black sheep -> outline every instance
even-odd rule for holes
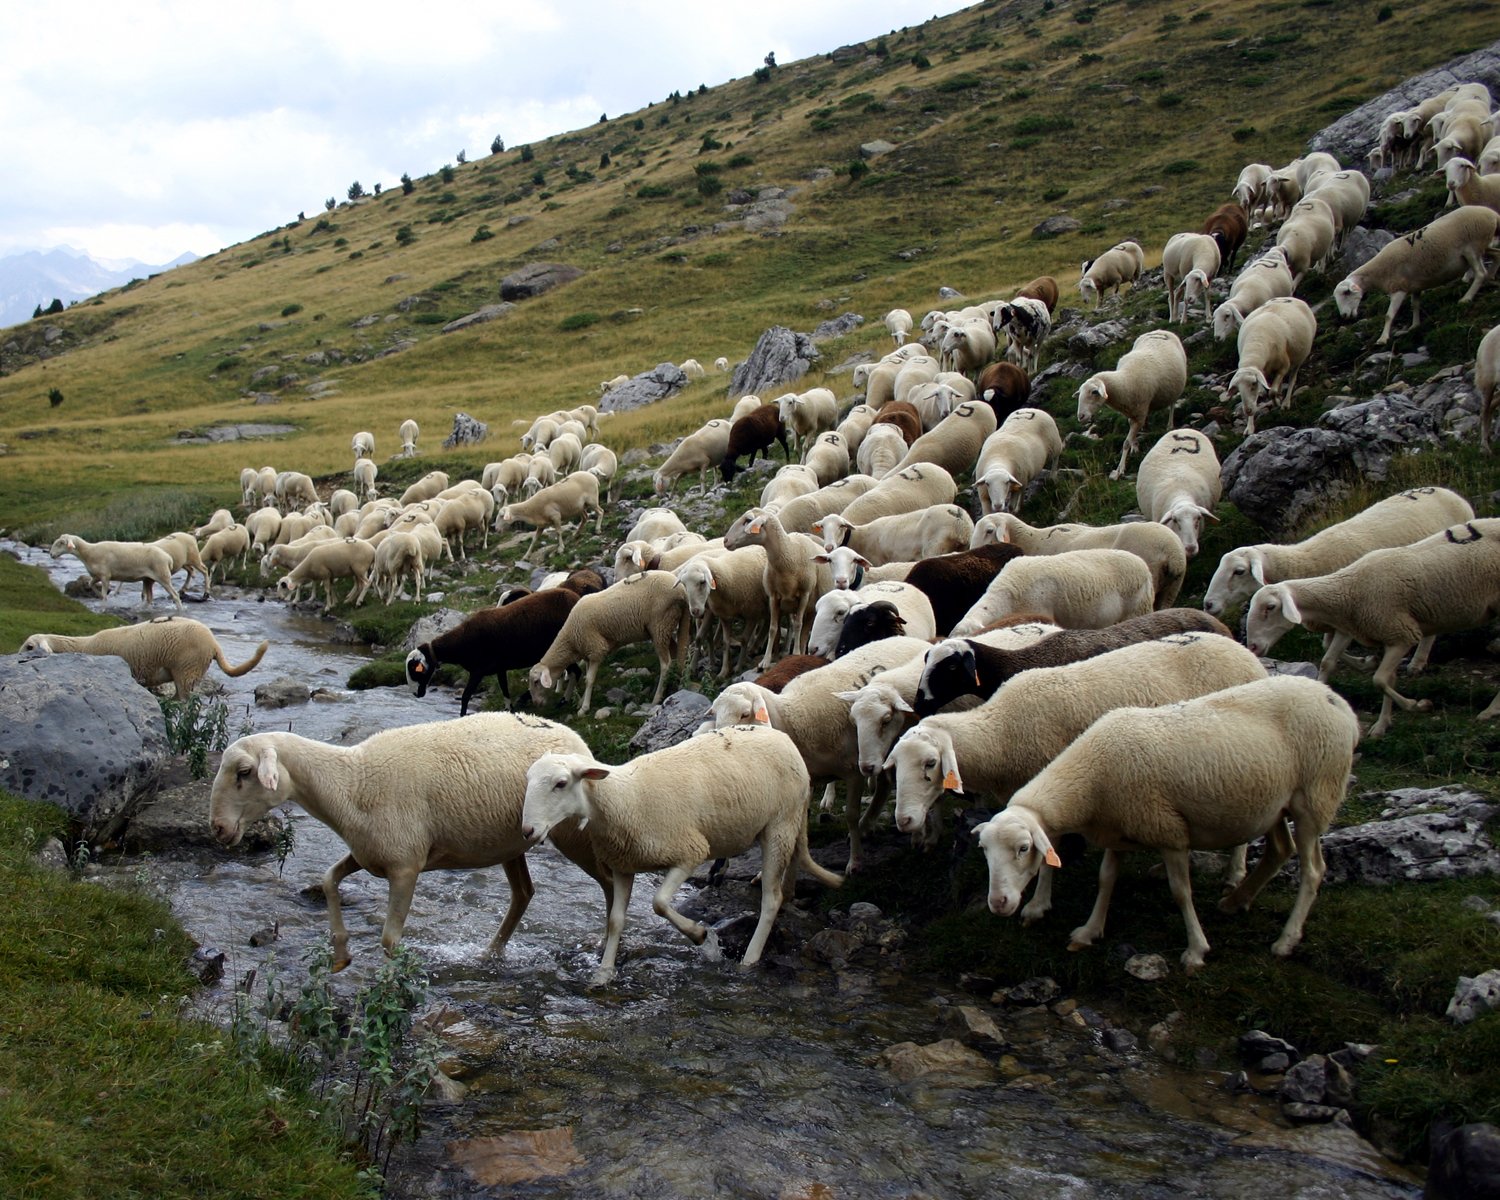
[[[991,582],[1009,561],[1022,553],[1017,547],[1007,544],[993,544],[974,549],[921,559],[909,570],[905,581],[923,591],[932,602],[936,632],[945,637],[985,592]]]
[[[779,442],[787,461],[791,461],[785,426],[775,405],[762,404],[734,421],[730,429],[727,451],[720,467],[724,482],[729,484],[740,468],[737,459],[748,454],[752,464],[758,452],[767,451],[775,443]]]
[[[905,635],[905,621],[892,601],[873,601],[851,610],[846,615],[833,656],[835,660],[866,644],[886,638]]]

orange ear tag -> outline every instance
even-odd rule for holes
[[[760,702],[755,709],[753,716],[754,722],[770,725],[770,720],[768,710],[764,704]]]
[[[1061,868],[1063,864],[1055,849],[1049,846],[1045,853],[1044,860],[1048,866],[1055,868]]]
[[[949,770],[942,781],[943,790],[961,791],[961,783],[955,771]]]

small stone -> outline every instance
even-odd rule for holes
[[[217,983],[223,976],[226,957],[224,953],[212,947],[199,947],[194,952],[188,964],[188,968],[199,981],[206,986]]]
[[[1058,1002],[1052,1006],[1052,1011],[1059,1017],[1066,1017],[1072,1015],[1078,1008],[1078,1000],[1069,998]]]
[[[1139,1043],[1136,1036],[1128,1030],[1120,1028],[1110,1028],[1105,1031],[1103,1037],[1104,1045],[1109,1049],[1117,1053],[1125,1053],[1135,1049]]]
[[[945,1009],[941,1023],[944,1034],[970,1045],[982,1045],[1003,1046],[1007,1043],[993,1019],[980,1009],[969,1005],[958,1005]]]
[[[258,948],[275,942],[279,937],[279,925],[275,924],[258,930],[251,934],[249,940],[250,946]]]
[[[1327,1105],[1298,1102],[1289,1102],[1281,1104],[1281,1111],[1291,1121],[1302,1124],[1325,1123],[1334,1121],[1343,1115],[1345,1122],[1349,1118],[1343,1109]]]
[[[865,902],[857,902],[849,907],[849,916],[852,921],[873,921],[881,919],[882,913],[880,909],[873,904]]]
[[[1484,897],[1470,894],[1462,902],[1463,907],[1468,910],[1479,913],[1488,913],[1494,907],[1490,901]]]
[[[1272,1074],[1285,1072],[1291,1064],[1289,1056],[1284,1053],[1273,1053],[1262,1058],[1257,1065],[1257,1069],[1263,1073]]]
[[[960,989],[971,994],[980,995],[995,992],[997,982],[993,977],[985,975],[972,973],[964,973],[959,976],[958,985]]]
[[[1460,976],[1454,995],[1445,1014],[1456,1024],[1467,1024],[1485,1013],[1500,1007],[1500,970],[1491,970],[1473,978]]]
[[[1007,1002],[1016,1005],[1045,1005],[1050,1003],[1061,994],[1061,989],[1055,980],[1049,977],[1034,977],[1005,990]]]
[[[1281,1053],[1287,1055],[1289,1061],[1294,1061],[1300,1057],[1296,1049],[1291,1043],[1260,1030],[1253,1030],[1241,1035],[1239,1042],[1240,1053],[1247,1059],[1258,1059],[1270,1054]]]
[[[594,719],[599,720],[606,720],[614,715],[614,710],[609,707],[601,707],[594,712]]]
[[[1320,1104],[1324,1098],[1326,1090],[1326,1059],[1321,1055],[1310,1056],[1288,1070],[1277,1093],[1284,1103]]]
[[[1126,972],[1136,978],[1149,982],[1157,981],[1167,977],[1171,970],[1164,957],[1156,954],[1137,954],[1128,960],[1125,965]]]

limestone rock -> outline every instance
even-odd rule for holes
[[[1128,337],[1129,329],[1125,322],[1118,320],[1110,320],[1083,329],[1071,336],[1068,341],[1069,350],[1074,354],[1090,355]]]
[[[403,647],[404,653],[409,653],[422,643],[429,641],[455,627],[463,621],[467,614],[446,608],[437,610],[418,619],[408,630]]]
[[[513,303],[503,302],[484,306],[474,312],[443,325],[441,332],[445,334],[468,328],[504,317],[516,307]]]
[[[878,139],[861,145],[859,151],[860,159],[869,160],[894,151],[897,146],[887,141]]]
[[[852,312],[847,312],[834,319],[820,323],[812,332],[811,338],[814,343],[845,336],[858,328],[865,322],[863,316]]]
[[[1388,793],[1382,819],[1328,831],[1321,840],[1328,871],[1324,885],[1349,882],[1375,884],[1469,878],[1500,874],[1500,855],[1484,829],[1495,808],[1481,797],[1459,788],[1409,789]]]
[[[1082,226],[1078,219],[1065,215],[1055,215],[1043,220],[1033,227],[1030,234],[1031,238],[1039,240],[1048,239],[1079,230]]]
[[[583,271],[575,267],[558,263],[538,262],[528,264],[503,278],[500,287],[500,298],[505,301],[520,301],[540,295],[558,286],[572,281],[582,276]]]
[[[488,425],[462,412],[455,414],[452,434],[441,443],[445,449],[451,449],[457,446],[476,444],[483,441],[487,437]]]
[[[748,358],[736,367],[731,377],[728,395],[735,397],[751,393],[760,394],[786,388],[800,379],[820,356],[809,335],[795,332],[784,326],[774,326],[763,333]]]
[[[994,1078],[994,1068],[984,1057],[955,1040],[949,1039],[922,1046],[909,1041],[888,1047],[880,1057],[881,1064],[904,1084],[924,1076],[938,1074],[949,1080],[987,1082]]]
[[[1006,1045],[1006,1040],[993,1019],[980,1008],[970,1005],[960,1005],[945,1009],[942,1021],[943,1028],[951,1037],[969,1045],[984,1045],[1002,1047]]]
[[[687,385],[687,376],[672,362],[663,362],[648,372],[637,375],[624,384],[610,390],[600,401],[598,406],[601,412],[628,411],[659,401],[675,394]]]
[[[674,745],[687,739],[705,718],[710,705],[708,698],[699,692],[683,689],[668,696],[655,713],[648,718],[630,741],[630,749],[634,754],[648,753]]]
[[[307,704],[312,696],[309,686],[301,680],[283,676],[257,685],[254,692],[256,706],[264,708],[281,708],[296,704]]]
[[[1274,538],[1288,539],[1303,517],[1319,509],[1348,489],[1357,443],[1353,435],[1320,428],[1295,429],[1286,425],[1260,430],[1246,438],[1224,461],[1220,472],[1225,497]]]
[[[1167,977],[1171,971],[1169,965],[1163,956],[1156,954],[1135,954],[1127,961],[1124,968],[1127,973],[1138,979],[1148,982],[1158,981]]]
[[[1468,1024],[1483,1014],[1500,1008],[1500,970],[1489,970],[1476,977],[1460,976],[1454,993],[1446,1012],[1447,1017],[1458,1025]]]
[[[1340,257],[1340,265],[1343,275],[1348,275],[1370,260],[1385,245],[1394,239],[1394,235],[1387,230],[1373,230],[1360,226],[1349,231],[1346,235]]]

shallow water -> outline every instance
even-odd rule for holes
[[[424,874],[406,926],[406,940],[428,964],[434,1005],[447,1010],[448,1070],[468,1088],[457,1102],[429,1104],[420,1140],[393,1161],[391,1195],[652,1198],[712,1196],[825,1200],[859,1197],[1174,1198],[1341,1200],[1419,1195],[1417,1183],[1340,1127],[1284,1128],[1271,1102],[1230,1094],[1217,1074],[1180,1070],[1147,1052],[1107,1050],[1097,1024],[1044,1009],[995,1009],[934,981],[900,972],[874,948],[837,967],[801,953],[814,921],[785,910],[762,969],[741,973],[732,954],[713,962],[650,911],[651,880],[638,880],[627,921],[619,977],[607,990],[589,990],[604,918],[597,885],[546,846],[529,857],[536,895],[503,959],[481,957],[510,899],[502,869]],[[192,935],[228,955],[224,980],[194,1001],[201,1012],[225,1020],[234,985],[252,970],[294,984],[303,977],[302,956],[326,939],[322,896],[304,896],[344,848],[328,828],[294,811],[295,848],[280,873],[273,857],[227,852],[125,860],[108,870],[163,891]],[[330,644],[326,622],[289,612],[282,601],[227,598],[186,608],[215,631],[231,661],[243,661],[263,637],[273,643],[261,667],[236,681],[209,670],[254,729],[285,728],[322,740],[349,741],[380,728],[456,716],[456,694],[438,691],[419,702],[402,688],[350,693],[342,685],[367,654],[361,647]],[[944,1013],[972,1002],[994,1015],[1006,1042],[960,1074],[930,1074],[903,1084],[881,1061],[887,1047],[945,1039]],[[352,992],[378,967],[386,885],[359,873],[342,886],[354,963],[336,982]],[[255,709],[254,685],[284,673],[329,690],[328,700],[285,709]],[[24,553],[63,582],[79,573],[77,563]],[[139,598],[131,585],[106,606],[128,614]],[[252,948],[250,934],[275,927],[275,941]]]

